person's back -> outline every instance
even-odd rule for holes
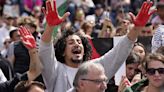
[[[28,51],[22,43],[20,40],[19,42],[15,42],[14,45],[14,54],[15,58],[14,65],[14,72],[17,73],[21,73],[21,74],[25,72],[29,69],[30,59],[28,52]]]

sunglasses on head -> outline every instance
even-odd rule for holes
[[[147,74],[152,75],[154,75],[157,70],[159,74],[164,74],[164,68],[159,68],[155,69],[153,68],[149,68],[146,70]]]

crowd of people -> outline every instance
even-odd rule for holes
[[[0,19],[0,92],[164,92],[164,32],[164,1],[162,0],[147,1],[143,0],[121,0],[123,1],[115,0],[69,0],[65,2],[67,6],[66,11],[62,16],[59,15],[58,11],[58,0],[4,0],[0,2],[0,10],[1,14]],[[92,39],[99,38],[105,38],[122,37],[117,45],[103,55],[98,54],[92,42]],[[152,43],[151,52],[147,51],[145,47],[142,43],[137,42],[138,37],[144,37],[147,36],[152,36]],[[115,74],[125,61],[125,75],[123,75],[119,85],[116,85],[115,80]],[[14,14],[5,12],[6,7],[15,7],[20,12],[15,12]]]

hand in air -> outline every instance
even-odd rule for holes
[[[118,92],[123,92],[125,88],[126,89],[128,87],[130,87],[132,85],[129,81],[126,76],[122,76],[122,78],[120,82],[120,84],[118,88]]]
[[[22,26],[19,28],[19,33],[21,37],[21,39],[24,45],[27,49],[31,49],[36,48],[36,42],[33,36],[30,31],[26,28]]]
[[[153,2],[149,0],[147,1],[146,1],[143,3],[139,12],[136,17],[135,15],[134,17],[134,14],[133,13],[129,13],[131,17],[132,21],[135,25],[136,26],[142,27],[146,25],[147,21],[148,21],[150,16],[157,11],[155,10],[157,9],[154,9],[150,11],[151,6],[152,8]]]
[[[48,25],[53,26],[57,25],[63,22],[70,14],[69,12],[66,12],[61,18],[58,14],[58,12],[56,6],[56,0],[47,0],[46,3],[46,10],[43,6],[42,10],[45,16],[46,16],[46,20],[48,24]]]

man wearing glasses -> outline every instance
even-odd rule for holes
[[[104,92],[107,87],[107,84],[108,80],[106,74],[105,76],[105,71],[102,65],[98,63],[88,62],[86,62],[82,64],[79,68],[76,75],[74,80],[73,83],[74,88],[71,89],[66,92]]]

